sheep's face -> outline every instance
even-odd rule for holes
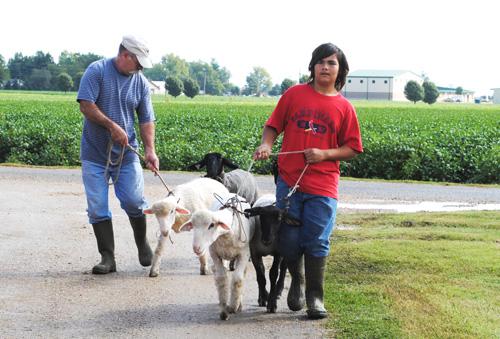
[[[223,166],[223,159],[221,154],[217,153],[208,153],[207,155],[206,153],[204,160],[206,165],[207,173],[206,177],[207,177],[218,180],[223,174],[224,169]]]
[[[300,221],[292,217],[284,210],[273,205],[266,206],[254,207],[244,211],[250,216],[257,216],[260,218],[261,236],[261,240],[263,244],[267,246],[273,243],[277,239],[281,223],[284,222],[291,225],[298,226],[300,225]]]
[[[221,235],[230,231],[230,227],[224,222],[217,218],[217,214],[206,210],[202,210],[194,213],[189,221],[181,227],[193,228],[193,250],[196,255],[201,256],[206,254],[211,244],[213,244]]]
[[[261,236],[261,240],[264,245],[270,245],[274,240],[277,236],[281,222],[283,210],[273,205],[266,206],[254,207],[244,211],[250,216],[255,216],[260,218]]]
[[[171,196],[165,199],[155,202],[152,207],[144,210],[144,214],[154,214],[156,217],[160,226],[160,229],[163,235],[167,236],[171,229],[176,217],[176,213],[185,214],[189,214],[189,211],[178,206],[176,198]]]

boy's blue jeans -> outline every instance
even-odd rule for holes
[[[281,254],[286,258],[290,260],[297,260],[303,253],[316,257],[324,257],[329,254],[330,246],[330,236],[333,231],[335,222],[337,205],[337,200],[333,198],[305,193],[297,191],[289,198],[289,211],[290,215],[300,220],[302,224],[301,226],[295,226],[284,223],[281,224],[279,235],[279,246]],[[289,192],[290,188],[279,176],[278,178],[276,192],[277,206],[281,208],[285,208],[286,204],[285,198]]]
[[[82,161],[82,177],[87,199],[87,210],[89,221],[92,224],[113,218],[109,208],[108,199],[108,194],[109,190],[108,181],[105,177],[105,165],[98,164],[88,161]],[[119,199],[121,207],[129,217],[139,217],[143,215],[142,209],[148,207],[144,195],[144,181],[142,168],[139,161],[135,161],[127,164],[122,164],[119,174],[118,180],[114,185],[115,196]],[[114,179],[117,174],[117,167],[110,166],[108,170],[108,176]]]

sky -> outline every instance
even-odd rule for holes
[[[498,21],[500,2],[493,0],[421,0],[417,1],[363,0],[265,0],[240,1],[236,0],[193,0],[173,1],[87,0],[83,1],[61,0],[5,0],[0,6],[2,14],[2,30],[0,36],[0,53],[6,62],[18,51],[26,56],[33,55],[38,51],[51,54],[56,61],[61,52],[90,53],[111,57],[116,54],[123,35],[131,34],[142,38],[148,42],[152,61],[157,64],[164,55],[172,53],[188,61],[216,61],[231,72],[231,82],[241,87],[246,83],[246,78],[256,66],[265,68],[271,76],[273,83],[280,83],[285,78],[297,80],[300,74],[308,74],[307,67],[313,50],[322,43],[333,42],[345,52],[351,71],[363,69],[392,70],[406,70],[425,75],[438,86],[457,87],[475,91],[477,96],[491,93],[491,88],[500,88],[500,25]]]

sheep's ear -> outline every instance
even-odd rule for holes
[[[219,222],[221,221],[217,222],[217,226],[219,226],[223,228],[224,229],[229,231],[230,229],[230,227],[226,224],[223,222]]]
[[[252,207],[254,208],[246,209],[244,211],[245,215],[252,216],[259,216],[262,210],[262,208],[260,207]]]
[[[190,211],[186,209],[180,207],[176,207],[176,209],[175,209],[177,213],[181,214],[186,215],[190,214]]]
[[[151,208],[146,208],[148,209],[144,209],[143,212],[145,214],[154,214],[154,213]]]
[[[222,158],[223,164],[224,165],[230,168],[234,169],[238,169],[239,167],[238,165],[234,164],[231,160],[224,158]]]
[[[188,232],[192,230],[193,226],[193,225],[191,221],[192,220],[188,220],[187,222],[183,224],[179,227],[178,232]]]
[[[200,170],[201,168],[205,166],[205,161],[204,159],[187,167],[188,170],[192,171],[196,170]]]
[[[286,213],[283,217],[283,222],[289,225],[294,226],[301,226],[301,221],[296,218],[291,216],[287,214]]]

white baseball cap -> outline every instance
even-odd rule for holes
[[[121,43],[128,51],[134,54],[137,58],[140,64],[144,68],[152,68],[153,65],[149,57],[149,49],[144,41],[137,38],[131,35],[125,35]]]

